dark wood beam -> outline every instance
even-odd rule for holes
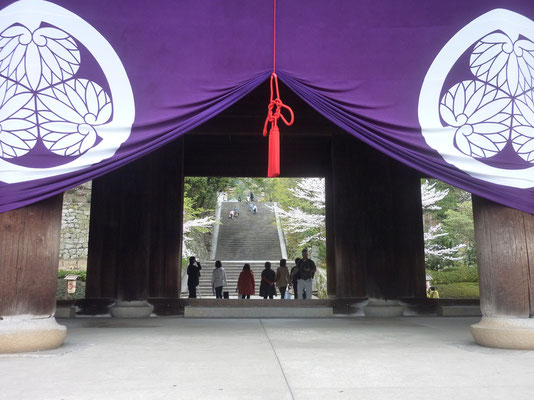
[[[86,294],[87,298],[116,298],[120,300],[142,300],[148,297],[179,297],[181,270],[181,245],[183,210],[183,137],[168,145],[136,161],[93,181],[93,185]]]
[[[400,297],[424,297],[425,283],[424,250],[421,198],[419,175],[413,170],[384,155],[348,134],[343,133],[333,137],[332,170],[334,207],[335,252],[337,296],[365,296],[382,299],[396,299]]]

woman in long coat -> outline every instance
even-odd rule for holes
[[[285,299],[285,294],[289,284],[291,283],[290,273],[287,267],[285,258],[280,260],[280,265],[276,272],[276,278],[275,276],[276,285],[280,291],[281,299]]]
[[[260,295],[265,299],[269,298],[273,299],[274,295],[276,295],[275,280],[275,271],[271,270],[271,265],[270,261],[265,263],[265,268],[262,272],[261,276],[260,291]]]
[[[255,286],[254,275],[251,269],[249,263],[243,265],[244,266],[242,271],[239,276],[237,284],[238,293],[240,294],[242,299],[250,299],[250,296],[255,294]]]

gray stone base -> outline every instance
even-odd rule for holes
[[[66,336],[66,327],[57,323],[54,317],[30,319],[16,318],[6,318],[0,322],[0,353],[8,353],[31,352],[53,349],[61,346]]]
[[[399,317],[403,315],[404,307],[400,305],[397,300],[376,300],[372,299],[374,300],[369,300],[368,304],[364,307],[363,306],[363,311],[366,317],[377,317],[384,318]]]
[[[184,307],[184,317],[195,318],[324,318],[333,317],[333,307],[293,307],[289,308],[277,307]]]
[[[58,307],[56,308],[55,317],[58,318],[74,318],[76,315],[76,307],[74,306],[70,306],[68,307]]]
[[[437,315],[445,317],[455,317],[482,316],[480,306],[476,305],[437,305]]]
[[[480,322],[471,326],[471,332],[476,342],[480,345],[488,347],[507,349],[526,350],[534,350],[534,318],[497,318],[483,317]]]
[[[153,306],[145,301],[117,301],[114,306],[109,309],[111,316],[117,318],[146,318],[150,316],[153,310]]]

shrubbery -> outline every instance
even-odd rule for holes
[[[458,282],[451,284],[437,284],[436,287],[439,293],[441,299],[474,299],[479,298],[479,288],[478,283],[472,282]]]
[[[478,282],[478,267],[458,266],[460,267],[452,267],[445,269],[441,271],[427,271],[427,275],[428,274],[432,276],[432,285],[441,284],[447,284],[459,282]]]

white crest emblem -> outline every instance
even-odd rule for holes
[[[493,183],[520,188],[534,188],[534,22],[519,14],[504,9],[496,9],[481,16],[463,28],[444,46],[432,64],[425,78],[420,96],[418,113],[423,135],[428,145],[437,150],[446,161],[474,177]],[[461,56],[469,50],[469,65],[465,66],[464,77],[470,75],[469,79],[458,81],[450,87],[444,87],[446,79]],[[494,166],[489,159],[503,153],[506,149],[515,158],[513,170]]]
[[[113,156],[122,143],[129,137],[135,114],[134,101],[131,86],[122,63],[108,41],[84,20],[64,8],[42,0],[22,0],[0,10],[0,181],[11,183],[33,180],[80,170]],[[105,82],[95,82],[84,76],[82,52],[78,43],[84,46],[98,64],[105,77]],[[56,156],[56,166],[42,166],[32,162],[30,166],[16,161],[39,148],[41,152]]]

